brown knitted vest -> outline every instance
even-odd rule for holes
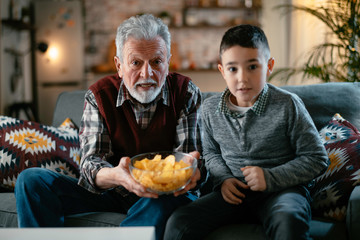
[[[168,106],[163,105],[162,101],[159,101],[155,114],[149,125],[146,129],[142,129],[137,123],[129,101],[124,102],[122,106],[116,107],[116,103],[120,85],[122,80],[118,75],[107,76],[101,79],[94,84],[90,86],[90,90],[94,93],[100,111],[110,135],[114,156],[108,161],[115,166],[118,164],[121,157],[126,156],[131,157],[138,154],[146,152],[172,150],[174,146],[174,142],[176,133],[176,127],[180,112],[185,103],[184,101],[188,86],[189,78],[175,73],[170,73],[166,80],[169,87],[170,105]]]

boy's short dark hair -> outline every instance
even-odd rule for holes
[[[266,60],[270,59],[270,50],[268,42],[266,36],[264,32],[261,28],[252,25],[244,24],[245,25],[240,25],[233,27],[226,31],[222,39],[220,46],[220,60],[224,51],[234,46],[238,46],[246,48],[252,48],[261,50]]]

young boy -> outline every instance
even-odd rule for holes
[[[213,181],[214,191],[190,204],[177,210],[168,221],[164,239],[202,239],[213,230],[223,225],[234,222],[247,222],[254,220],[262,223],[267,239],[309,239],[309,223],[311,216],[308,190],[303,186],[319,174],[327,165],[327,155],[311,118],[299,97],[266,83],[267,78],[272,72],[274,65],[274,59],[270,57],[270,52],[266,36],[260,28],[249,25],[241,25],[229,29],[223,37],[220,47],[221,63],[218,67],[228,86],[223,93],[206,99],[202,107],[203,131],[203,156]]]

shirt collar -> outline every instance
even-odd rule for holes
[[[122,81],[119,88],[117,99],[116,107],[118,107],[125,103],[124,102],[128,100],[134,104],[141,104],[132,98],[123,81]],[[165,83],[160,93],[153,102],[153,103],[157,101],[162,99],[163,104],[169,106],[169,93],[167,81],[165,81]]]
[[[227,87],[222,94],[221,97],[218,107],[218,111],[222,113],[236,118],[242,117],[245,115],[230,110],[227,106],[227,100],[231,94],[230,90]],[[263,89],[258,98],[254,104],[251,108],[252,111],[257,115],[261,115],[265,110],[266,104],[268,97],[268,90],[269,88],[267,83],[266,82]]]

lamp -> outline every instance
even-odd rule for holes
[[[47,50],[49,46],[48,45],[46,42],[39,42],[36,47],[36,49],[43,53],[45,53]]]
[[[57,59],[59,55],[59,49],[55,46],[50,46],[47,53],[48,57],[48,59],[53,61]]]
[[[40,51],[42,55],[43,54],[47,54],[43,57],[45,57],[47,62],[53,62],[57,60],[60,56],[60,52],[61,48],[59,48],[57,44],[50,44],[50,45],[46,42],[40,41],[36,46],[36,50]]]

